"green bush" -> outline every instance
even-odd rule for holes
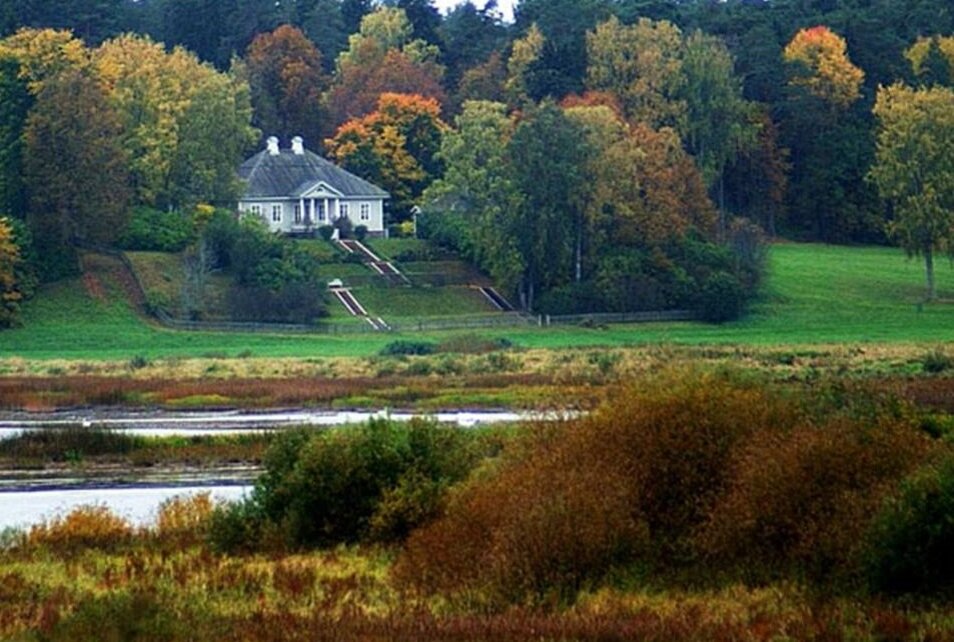
[[[363,225],[358,225],[354,227],[354,237],[359,241],[363,241],[367,237],[368,231],[367,226]]]
[[[939,347],[929,352],[922,357],[921,361],[923,371],[930,374],[936,374],[954,368],[954,359],[944,351],[944,349]]]
[[[437,350],[437,345],[429,342],[406,340],[397,340],[387,344],[380,350],[379,354],[383,356],[389,356],[412,355],[410,356],[434,354]]]
[[[722,323],[737,319],[743,315],[746,301],[746,295],[743,287],[738,278],[727,272],[716,272],[707,279],[703,284],[698,295],[697,312],[702,320],[712,323]]]
[[[193,222],[189,216],[177,211],[165,212],[142,206],[134,209],[128,223],[118,238],[118,244],[123,250],[177,252],[182,250],[193,240],[195,235]]]
[[[213,267],[224,269],[229,268],[233,248],[240,233],[239,223],[235,215],[225,210],[217,209],[205,225],[202,233],[203,239],[212,257]]]
[[[330,241],[334,232],[335,228],[331,225],[323,225],[319,227],[318,226],[317,231],[321,238],[326,241]]]
[[[939,463],[922,469],[903,482],[898,493],[885,503],[874,519],[869,538],[868,574],[873,590],[888,593],[930,593],[954,591],[954,472],[954,456],[949,455]]]
[[[471,446],[475,433],[417,420],[407,423],[373,420],[361,426],[321,432],[291,432],[275,440],[264,459],[265,472],[258,481],[252,498],[243,505],[219,514],[212,524],[213,540],[224,550],[237,547],[264,533],[280,531],[289,547],[316,546],[359,541],[391,541],[402,538],[413,528],[436,515],[447,487],[463,478],[473,467],[479,452]]]

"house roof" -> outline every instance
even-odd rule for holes
[[[308,191],[319,183],[323,183],[346,197],[360,197],[389,198],[388,192],[356,176],[308,150],[298,154],[288,149],[281,149],[278,154],[272,154],[266,149],[254,155],[243,163],[238,170],[239,177],[247,183],[243,198],[298,197]]]

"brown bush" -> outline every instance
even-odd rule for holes
[[[205,540],[214,508],[214,504],[208,491],[190,496],[176,496],[162,502],[159,508],[154,528],[154,534],[163,545],[174,549],[197,545]]]
[[[700,525],[727,482],[728,463],[735,444],[760,427],[791,425],[795,417],[789,406],[761,388],[724,375],[677,372],[627,389],[592,416],[549,429],[541,428],[500,463],[498,471],[478,477],[452,499],[445,517],[411,536],[394,572],[401,583],[418,589],[457,594],[458,598],[505,602],[569,598],[580,588],[601,578],[618,564],[671,562],[690,558],[691,533]]]
[[[760,431],[735,455],[731,466],[732,484],[714,506],[697,542],[716,561],[732,564],[752,575],[776,574],[794,569],[817,578],[853,573],[870,518],[888,490],[925,458],[931,447],[930,440],[914,427],[898,420],[883,420],[873,424],[840,417],[820,425],[802,424],[785,431]]]
[[[114,550],[131,541],[135,534],[133,527],[125,520],[117,516],[104,506],[89,505],[77,507],[67,514],[33,526],[27,535],[26,542],[27,546],[33,548],[44,548],[65,555],[78,553],[87,548],[95,548],[103,550]]]

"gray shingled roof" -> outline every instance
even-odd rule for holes
[[[244,198],[292,197],[299,196],[318,181],[323,182],[346,197],[362,197],[389,198],[389,193],[307,150],[302,154],[294,154],[291,150],[282,149],[278,155],[270,155],[267,150],[261,151],[244,162],[238,170],[239,177],[247,182]]]

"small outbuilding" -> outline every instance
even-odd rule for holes
[[[304,148],[302,137],[293,137],[289,149],[280,149],[278,137],[268,137],[265,149],[245,161],[239,168],[239,176],[245,183],[245,191],[238,203],[239,211],[261,217],[272,231],[292,234],[307,233],[325,225],[332,225],[342,218],[349,220],[353,227],[366,226],[369,236],[381,236],[385,235],[384,201],[389,198],[388,192]]]

